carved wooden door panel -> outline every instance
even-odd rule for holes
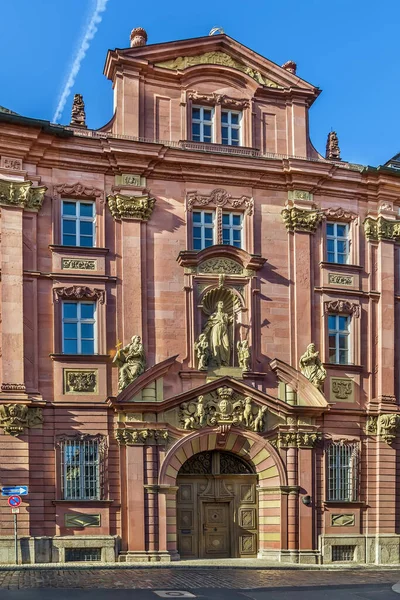
[[[179,483],[177,515],[178,548],[182,558],[189,558],[198,557],[198,520],[196,512],[196,508],[197,482],[188,480]]]
[[[256,480],[256,476],[246,476],[241,478],[243,480],[236,483],[236,490],[235,496],[238,502],[237,517],[237,525],[238,555],[241,557],[256,557],[258,548],[258,510],[257,503]]]
[[[230,529],[231,517],[230,502],[220,502],[216,503],[210,502],[204,502],[202,505],[202,521],[203,535],[201,544],[201,558],[226,558],[231,556]]]

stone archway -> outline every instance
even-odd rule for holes
[[[278,556],[280,549],[286,547],[287,517],[287,499],[281,492],[287,484],[287,475],[285,466],[278,452],[263,438],[255,433],[233,427],[228,433],[224,434],[215,430],[208,429],[194,432],[181,439],[169,449],[162,463],[159,476],[159,483],[165,494],[165,514],[167,518],[165,537],[167,550],[172,557],[179,558],[178,545],[178,535],[176,518],[177,512],[177,494],[180,482],[178,475],[183,465],[193,456],[203,452],[224,451],[243,459],[249,466],[257,480],[258,502],[257,520],[258,524],[258,535],[256,553],[252,548],[246,556]],[[235,552],[240,556],[246,554]]]

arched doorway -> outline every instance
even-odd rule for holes
[[[177,479],[178,490],[177,507],[178,552],[182,558],[208,558],[257,557],[258,533],[257,476],[251,464],[240,457],[229,452],[215,450],[197,453],[190,457],[180,468]]]

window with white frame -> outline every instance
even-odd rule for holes
[[[96,322],[96,306],[95,302],[76,301],[63,301],[62,306],[62,351],[66,354],[82,354],[91,355],[97,353],[96,334],[95,328]]]
[[[234,246],[240,248],[242,247],[242,215],[233,213],[222,213],[222,243],[225,245],[229,245]]]
[[[327,261],[332,263],[345,264],[349,263],[350,245],[350,237],[349,235],[350,231],[349,224],[347,223],[328,222],[326,225]]]
[[[95,203],[88,201],[82,201],[62,200],[62,244],[72,246],[95,247]]]
[[[198,142],[202,142],[213,143],[213,108],[200,106],[192,106],[192,140]]]
[[[328,484],[327,497],[328,501],[354,501],[358,500],[358,488],[359,490],[358,479],[359,447],[358,443],[333,443],[329,446],[327,454],[328,466]]]
[[[328,317],[329,352],[329,363],[346,364],[350,363],[350,315],[334,314],[329,314]]]
[[[193,211],[193,250],[200,250],[212,246],[214,243],[214,217],[215,215],[213,211]]]
[[[65,500],[100,500],[101,496],[100,473],[101,459],[98,439],[74,440],[65,440],[61,442],[61,466],[62,498]]]
[[[240,144],[241,113],[236,111],[228,110],[221,110],[221,140],[223,145],[239,146]]]

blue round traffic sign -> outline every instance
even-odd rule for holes
[[[9,506],[13,507],[17,507],[20,506],[21,502],[21,497],[17,495],[13,495],[8,498],[8,502]]]

